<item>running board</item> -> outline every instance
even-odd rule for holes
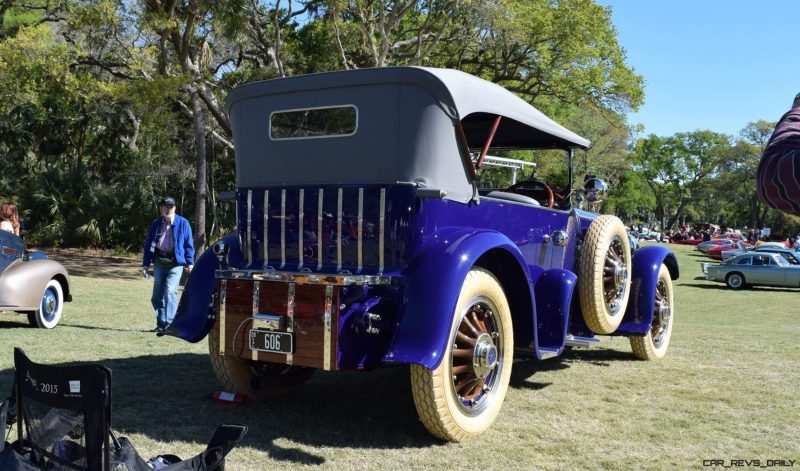
[[[567,335],[565,339],[565,346],[575,347],[588,348],[599,342],[599,339],[591,337],[582,337],[570,335]]]
[[[558,350],[554,350],[545,348],[540,348],[540,359],[543,360],[551,358],[558,356]]]
[[[541,360],[552,358],[558,356],[558,350],[554,349],[546,348],[541,348],[537,351],[530,347],[515,347],[515,356],[522,357],[534,357]]]

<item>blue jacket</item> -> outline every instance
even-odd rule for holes
[[[192,231],[188,220],[176,214],[173,227],[174,247],[174,251],[177,265],[193,265],[195,252],[193,242]],[[153,260],[156,247],[155,239],[157,231],[163,220],[163,215],[154,220],[149,229],[148,235],[144,247],[144,253],[143,266],[148,268]]]

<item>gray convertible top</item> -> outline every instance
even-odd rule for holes
[[[233,127],[237,164],[237,183],[239,187],[312,184],[361,184],[407,182],[447,190],[449,198],[464,201],[472,196],[470,177],[459,148],[454,124],[462,123],[470,148],[481,148],[497,115],[502,117],[491,148],[550,149],[589,148],[590,142],[558,124],[512,93],[495,84],[456,70],[413,67],[396,67],[329,72],[251,83],[235,88],[228,97],[227,106]],[[321,139],[317,138],[278,140],[270,138],[269,123],[272,113],[279,111],[329,107],[354,106],[357,110],[357,131],[352,135]]]

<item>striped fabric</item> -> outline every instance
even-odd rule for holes
[[[767,145],[756,172],[756,184],[758,196],[766,205],[787,213],[800,216],[800,106],[796,106],[788,112],[780,119]]]

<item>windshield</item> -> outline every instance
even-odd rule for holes
[[[800,264],[800,260],[794,255],[787,253],[781,253],[782,257],[789,263],[793,265],[797,265]],[[800,256],[800,254],[797,255]]]
[[[570,170],[570,158],[565,159],[563,151],[506,150],[498,152],[503,155],[486,155],[481,166],[476,173],[476,184],[482,197],[497,191],[516,194],[536,200],[541,206],[565,210],[572,208],[572,186],[569,182]],[[473,163],[477,162],[479,154],[472,154]],[[544,168],[539,164],[545,162]]]
[[[791,265],[782,257],[773,257],[773,259],[777,264],[778,265],[783,267]]]

